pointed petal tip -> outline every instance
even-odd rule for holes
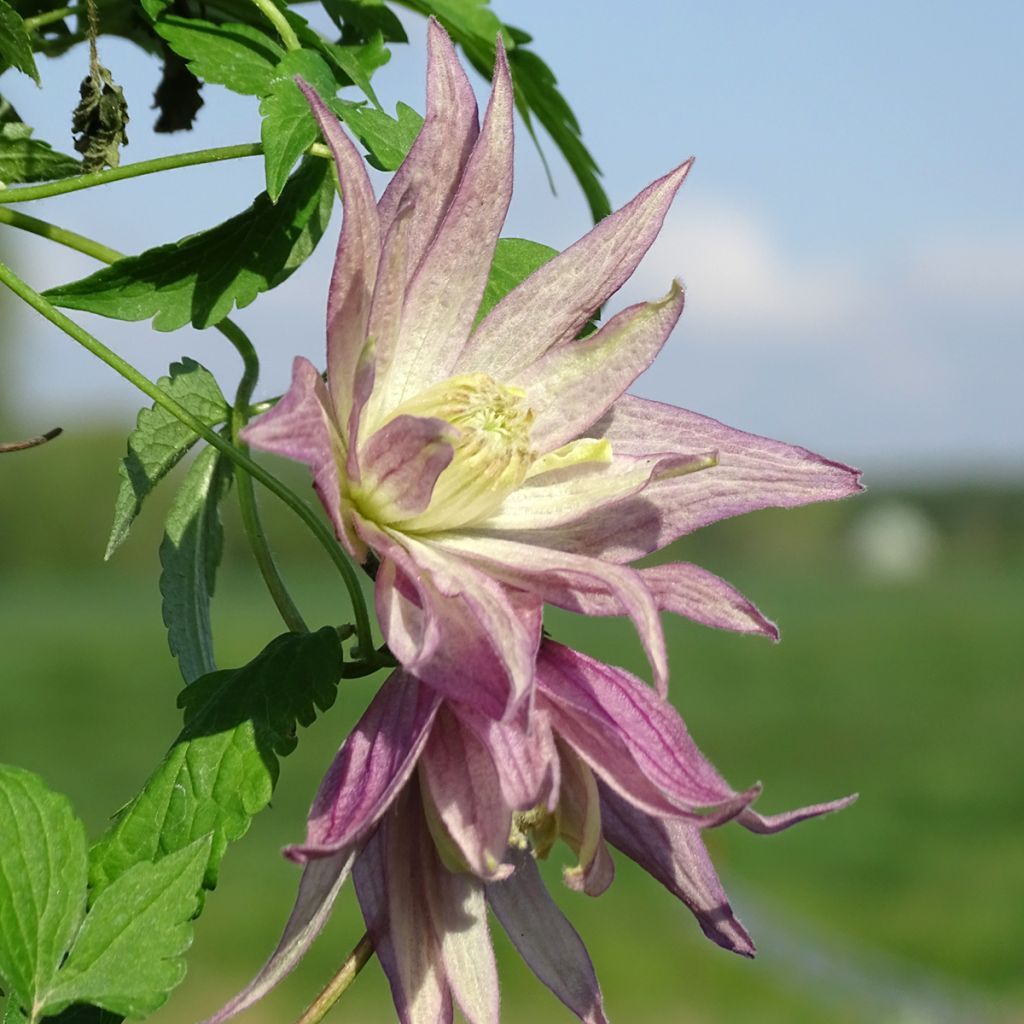
[[[824,803],[811,805],[774,815],[760,815],[747,806],[735,818],[741,826],[756,834],[768,835],[783,831],[803,821],[829,814],[847,808],[858,800],[859,794],[855,793],[845,797]]]

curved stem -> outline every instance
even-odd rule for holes
[[[287,20],[283,12],[270,0],[251,0],[254,4],[267,18],[271,22],[278,33],[287,50],[292,51],[301,49],[301,44],[296,34]]]
[[[373,954],[373,946],[368,934],[364,934],[352,952],[315,1000],[310,1005],[297,1020],[295,1024],[319,1024],[338,1000],[351,985]]]
[[[60,311],[19,277],[4,263],[0,261],[0,281],[30,306],[87,350],[100,359],[164,409],[247,472],[288,505],[303,521],[323,546],[341,574],[353,606],[359,653],[369,654],[373,649],[369,617],[358,578],[353,565],[328,528],[308,505],[284,484],[232,444],[227,441],[124,359]]]
[[[124,254],[99,242],[69,230],[23,213],[0,206],[0,224],[6,224],[36,235],[83,253],[108,264],[122,258]]]
[[[235,472],[238,499],[243,525],[255,560],[272,599],[287,627],[293,632],[306,633],[309,629],[290,595],[274,561],[260,518],[251,476],[239,466]],[[259,360],[255,349],[246,334],[233,322],[224,319],[218,326],[242,358],[244,368],[231,413],[231,437],[240,451],[247,453],[249,448],[238,438],[248,419],[248,408],[259,374]]]

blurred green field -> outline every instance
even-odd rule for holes
[[[757,837],[728,826],[707,837],[734,905],[760,946],[754,963],[728,955],[704,940],[686,910],[621,857],[616,884],[597,901],[565,891],[557,880],[559,863],[548,865],[554,890],[593,952],[612,1019],[621,1022],[847,1022],[1012,1021],[1024,1019],[1024,822],[1020,620],[1024,602],[1024,513],[1021,493],[981,489],[904,494],[901,500],[933,529],[934,555],[902,578],[864,571],[863,520],[895,500],[881,485],[858,501],[719,524],[681,543],[673,556],[700,562],[734,582],[783,626],[782,645],[712,632],[678,620],[667,622],[673,673],[672,694],[699,743],[735,785],[765,782],[760,808],[770,812],[859,790],[860,802],[846,812],[775,837]],[[70,795],[92,836],[140,784],[179,726],[174,700],[181,681],[164,643],[155,575],[159,509],[147,509],[126,549],[108,566],[101,563],[122,440],[105,436],[64,438],[43,450],[0,459],[0,760],[27,766]],[[211,1012],[246,981],[275,943],[291,902],[298,871],[278,856],[280,846],[301,836],[306,808],[327,761],[372,692],[374,681],[346,684],[335,707],[307,733],[284,766],[275,802],[227,857],[220,887],[206,902],[186,982],[154,1020],[166,1024],[196,1020]],[[230,542],[216,605],[221,665],[251,658],[280,628],[238,538]],[[311,956],[274,996],[246,1018],[258,1023],[293,1019],[362,933],[350,891]],[[286,571],[311,624],[338,620],[344,593],[292,521],[276,513],[267,516]],[[584,622],[559,612],[547,618],[555,637],[644,674],[644,661],[629,627],[616,621]],[[572,1020],[499,939],[506,1024],[543,1024]],[[372,1023],[394,1019],[380,970],[372,963],[329,1019]]]

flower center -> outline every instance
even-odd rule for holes
[[[405,531],[428,532],[458,528],[484,519],[495,511],[507,496],[523,482],[535,457],[529,439],[534,416],[525,401],[525,392],[499,383],[483,372],[450,378],[430,387],[391,412],[389,421],[403,415],[445,420],[453,428],[449,440],[455,450],[451,463],[438,475],[428,506],[414,515],[402,515],[381,507],[371,494],[367,496],[388,523]]]

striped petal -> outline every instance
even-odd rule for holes
[[[634,305],[616,315],[591,337],[555,346],[530,366],[511,377],[509,383],[526,391],[529,404],[535,416],[530,438],[541,453],[546,453],[585,433],[650,365],[664,344],[683,311],[684,291],[676,281],[671,291],[661,300]]]
[[[630,203],[603,220],[582,239],[548,262],[502,299],[477,328],[457,361],[456,372],[486,371],[497,379],[508,379],[538,360],[547,350],[572,340],[598,308],[628,279],[656,237],[673,199],[693,162],[688,161],[643,190]]]

